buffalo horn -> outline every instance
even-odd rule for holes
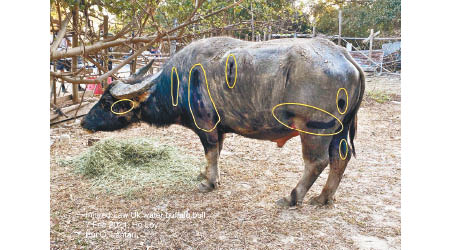
[[[150,67],[154,60],[151,61],[151,62],[142,68],[135,74],[128,78],[123,80],[118,80],[114,82],[110,92],[114,97],[119,99],[132,97],[142,93],[149,89],[153,84],[155,79],[161,74],[161,71],[151,76],[147,77],[143,77]]]

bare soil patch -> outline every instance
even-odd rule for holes
[[[288,194],[297,183],[303,171],[304,166],[301,155],[300,138],[293,138],[282,148],[277,148],[275,143],[245,138],[234,134],[227,135],[220,161],[222,183],[218,190],[205,194],[197,192],[195,183],[181,189],[164,190],[160,187],[147,187],[132,197],[105,192],[93,192],[91,180],[74,172],[72,167],[58,165],[57,160],[78,155],[88,149],[88,139],[159,137],[162,143],[180,148],[204,164],[204,154],[200,141],[192,131],[176,125],[163,129],[157,129],[144,124],[137,124],[126,130],[114,132],[87,133],[80,128],[78,121],[61,124],[51,128],[51,161],[50,165],[51,183],[51,247],[57,249],[92,249],[98,247],[102,249],[143,249],[150,248],[215,249],[245,248],[253,249],[400,249],[401,223],[400,210],[401,206],[400,105],[400,98],[381,103],[365,98],[358,117],[358,132],[355,144],[358,157],[351,160],[336,195],[336,201],[332,207],[317,207],[306,204],[290,209],[281,208],[274,204],[276,200]],[[400,97],[400,77],[372,77],[367,83],[366,92],[374,88]],[[327,168],[306,195],[305,201],[320,193],[328,174]]]

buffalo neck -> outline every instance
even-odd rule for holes
[[[178,116],[177,109],[174,109],[171,102],[170,85],[168,89],[163,80],[160,80],[150,91],[149,97],[141,105],[141,118],[143,121],[156,126],[168,126],[175,123]]]

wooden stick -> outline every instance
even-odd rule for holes
[[[74,32],[72,40],[72,46],[77,48],[78,44],[78,19],[79,15],[78,14],[79,10],[78,1],[74,6],[72,15],[73,17],[73,28],[75,32]],[[79,101],[78,86],[76,83],[72,83],[72,90],[73,100],[72,98],[73,103],[78,103]],[[72,60],[72,72],[77,72],[78,61],[78,57],[73,55]]]
[[[104,39],[106,39],[108,38],[109,26],[109,17],[108,15],[104,15],[103,28],[103,35]],[[105,55],[104,65],[102,65],[106,68],[108,68],[108,49],[107,47],[104,51]]]
[[[107,70],[101,65],[92,58],[90,56],[86,56],[83,58],[85,58],[92,63],[98,68],[104,72],[107,72]],[[117,76],[113,74],[112,77],[113,79],[117,80],[118,78]],[[109,59],[112,61],[115,59]]]
[[[370,37],[369,52],[369,58],[372,59],[372,49],[373,45],[374,31],[373,29],[370,30],[370,34],[369,38]]]
[[[83,102],[86,91],[86,87],[85,90],[82,95],[80,103],[78,106],[78,108],[77,108],[75,113],[74,116],[75,117],[76,117],[79,110],[80,109]]]
[[[59,108],[55,105],[51,103],[50,102],[51,107],[55,109],[54,111],[57,115],[58,113],[58,117],[61,116],[65,116],[67,118],[69,117]],[[51,119],[52,121],[52,117],[51,115]]]
[[[80,106],[83,107],[91,103],[89,102],[85,102],[78,105],[73,105],[71,106],[66,108],[60,109],[62,113],[66,117],[70,117],[66,114],[78,109],[79,109]],[[59,117],[61,115],[58,111],[58,114],[51,115],[50,121],[51,120],[53,120]]]

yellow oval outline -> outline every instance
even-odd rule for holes
[[[237,65],[236,56],[235,58],[234,54],[230,53],[227,58],[226,60],[225,71],[225,77],[228,88],[232,89],[233,87],[234,89],[237,79]],[[229,82],[227,76],[227,71],[228,61],[230,56],[232,56],[234,60],[235,64],[235,75],[234,82],[232,86],[229,85]]]
[[[203,64],[197,63],[192,66],[189,73],[188,86],[188,103],[191,114],[192,115],[195,126],[199,129],[206,132],[212,132],[217,126],[221,120],[221,118],[217,110],[216,106],[210,93],[209,86],[207,80],[206,72],[202,65]],[[203,71],[206,85],[209,97],[212,103],[217,115],[219,119],[218,120],[212,129],[207,130],[207,129],[200,128],[196,122],[195,117],[192,110],[190,102],[190,86],[191,74],[192,70],[197,66],[200,66]]]
[[[133,101],[129,99],[121,99],[115,102],[111,105],[111,112],[114,114],[118,115],[122,115],[127,113],[134,109],[134,105],[135,106]],[[132,106],[130,110],[123,112],[117,112],[113,111],[113,106],[118,103],[123,101],[128,101],[132,103]]]
[[[336,95],[336,105],[337,109],[340,114],[345,114],[348,108],[348,93],[346,89],[344,88],[339,88]],[[346,97],[346,104],[345,109],[342,113],[338,105],[338,97],[341,90],[344,90]]]
[[[172,104],[173,106],[177,106],[178,104],[178,98],[179,88],[180,84],[179,77],[176,67],[174,67],[176,66],[172,67],[171,76],[171,92]],[[174,69],[176,74],[177,80],[177,91],[176,100],[176,104],[174,103],[173,90],[173,75]]]
[[[344,127],[342,122],[335,116],[329,112],[320,108],[311,105],[300,103],[282,103],[275,105],[272,109],[272,114],[275,119],[280,123],[286,127],[300,132],[312,135],[325,136],[330,136],[338,134],[342,132]],[[291,127],[288,125],[284,123],[276,117],[274,113],[275,109],[284,105],[292,105],[303,106],[313,108],[320,111],[325,113],[336,119],[341,126],[341,129],[337,132],[328,134],[312,133],[314,132],[303,131],[303,130]]]
[[[342,160],[345,160],[347,158],[348,152],[348,144],[346,140],[345,139],[341,139],[340,143],[339,144],[339,155]],[[341,150],[341,146],[342,142],[345,142],[346,148],[346,150],[345,157],[342,157]]]

